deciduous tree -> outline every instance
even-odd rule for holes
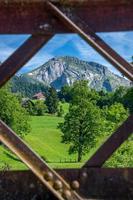
[[[23,137],[24,135],[30,131],[29,118],[28,114],[24,108],[23,109],[18,99],[15,95],[11,93],[9,87],[5,87],[1,89],[0,90],[0,118],[7,124],[19,135]]]

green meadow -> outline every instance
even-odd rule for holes
[[[44,159],[48,162],[49,162],[52,167],[75,167],[75,163],[67,163],[68,161],[72,162],[76,160],[76,155],[71,155],[71,157],[68,153],[69,145],[68,145],[61,143],[61,133],[59,129],[57,128],[58,124],[59,123],[63,121],[63,118],[54,116],[32,116],[31,119],[30,123],[32,128],[30,133],[26,135],[24,139],[27,144],[37,153]],[[8,163],[13,169],[22,169],[26,167],[17,159],[15,155],[13,155],[5,146],[4,148],[1,144],[0,149],[0,166],[4,165],[4,163]],[[82,163],[78,164],[76,163],[77,167],[83,164]]]
[[[69,155],[68,153],[69,145],[61,143],[61,133],[59,129],[57,128],[58,124],[59,123],[63,121],[63,118],[61,118],[53,116],[33,116],[30,121],[32,129],[30,133],[29,134],[25,136],[25,142],[36,152],[44,159],[49,163],[51,167],[58,168],[74,168],[81,167],[83,164],[94,151],[94,149],[91,150],[88,155],[85,156],[82,162],[83,163],[79,163],[75,162],[77,158],[77,155]],[[4,148],[1,144],[0,149],[0,166],[2,166],[6,163],[7,164],[13,169],[26,169],[25,165],[14,155],[5,147]]]
[[[81,167],[96,149],[91,149],[89,153],[85,155],[81,163],[77,163],[76,161],[77,159],[77,155],[69,155],[68,151],[69,147],[69,145],[67,144],[63,144],[61,141],[61,132],[58,128],[58,124],[64,121],[63,117],[58,117],[50,115],[46,115],[44,116],[32,116],[30,121],[31,127],[31,132],[25,136],[24,141],[40,156],[49,163],[50,166],[56,168],[76,168]],[[4,166],[4,165],[8,163],[12,170],[13,169],[17,170],[26,169],[26,167],[15,155],[10,152],[7,148],[0,145],[0,167]],[[68,104],[64,104],[63,107],[65,114],[68,110]],[[100,139],[98,143],[102,143],[100,142],[104,139]]]

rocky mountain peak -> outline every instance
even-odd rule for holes
[[[62,86],[66,85],[70,85],[76,80],[84,79],[89,81],[88,82],[89,86],[97,90],[106,89],[107,91],[111,91],[115,89],[116,87],[121,86],[130,86],[130,81],[111,72],[107,67],[97,63],[93,62],[89,62],[83,61],[75,57],[63,56],[65,57],[61,57],[53,58],[41,66],[34,70],[28,73],[26,75],[35,81],[39,81],[45,85],[50,85],[54,87],[55,89],[59,90]]]

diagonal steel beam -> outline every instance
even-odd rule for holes
[[[109,159],[112,154],[118,149],[123,142],[127,140],[130,135],[133,134],[133,115],[130,115],[127,120],[110,136],[107,140],[92,156],[86,163],[83,167],[100,167],[104,164],[107,159]]]
[[[10,57],[0,66],[0,87],[6,83],[23,65],[36,53],[51,37],[52,36],[38,35],[33,35],[25,41]]]
[[[71,200],[82,200],[82,198],[68,185],[66,181],[45,163],[37,154],[33,152],[33,150],[17,136],[5,123],[0,120],[0,141],[5,144],[8,148],[20,158],[29,168],[40,180],[59,200],[66,200],[64,199]]]
[[[77,33],[85,40],[99,53],[106,59],[123,74],[129,79],[132,81],[133,81],[133,67],[117,53],[110,47],[88,27],[87,27],[82,24],[83,25],[80,29],[80,25],[78,25],[72,20],[68,17],[59,9],[54,5],[51,2],[47,1],[47,5],[52,14],[59,18],[68,28],[68,29],[73,31],[73,32]]]

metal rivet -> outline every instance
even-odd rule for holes
[[[46,172],[48,173],[44,174],[44,178],[48,181],[52,181],[53,179],[53,174],[50,172]]]
[[[66,198],[64,199],[69,200],[71,198],[71,194],[70,190],[64,190],[63,195],[62,193],[63,198]]]
[[[86,172],[83,172],[82,175],[83,178],[87,178],[87,176],[88,176]]]
[[[75,180],[75,182],[74,180],[71,184],[72,189],[76,190],[79,189],[80,184],[79,183],[79,182]]]
[[[57,191],[58,190],[62,189],[63,185],[61,181],[60,180],[56,180],[54,183],[54,187]]]
[[[35,188],[35,186],[32,182],[29,186],[31,189]]]

